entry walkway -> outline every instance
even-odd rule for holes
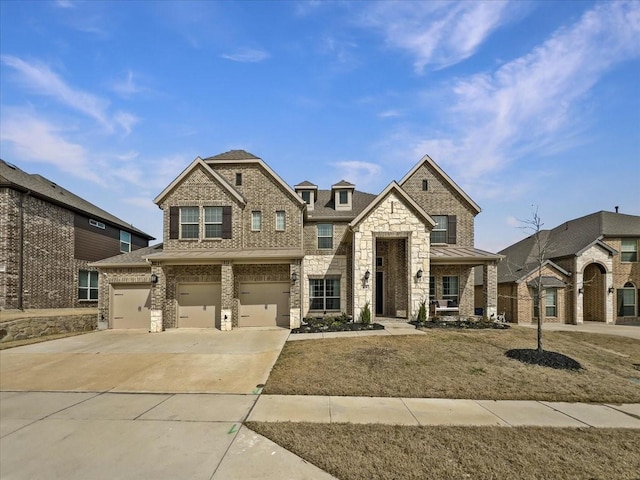
[[[631,428],[640,429],[640,404],[593,404],[537,401],[443,399],[367,397],[261,395],[248,417],[248,421],[275,422],[364,423],[422,426],[428,425],[522,426],[561,427]]]

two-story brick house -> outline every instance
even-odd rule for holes
[[[580,324],[586,321],[597,321],[609,323],[627,323],[640,321],[640,263],[638,255],[640,244],[640,217],[614,212],[601,211],[570,220],[552,229],[540,231],[537,243],[534,235],[526,238],[500,251],[505,257],[498,267],[498,308],[509,321],[524,323],[536,322],[539,307],[545,310],[545,322]],[[539,275],[544,290],[538,306],[536,302],[536,289]],[[542,272],[538,275],[540,263],[537,259],[538,244],[542,253]],[[479,275],[475,283],[483,285]]]
[[[164,215],[164,245],[94,263],[103,273],[100,294],[100,311],[112,328],[149,328],[152,332],[175,327],[216,327],[224,330],[248,326],[298,327],[303,316],[348,313],[356,318],[368,302],[375,317],[413,318],[424,300],[444,298],[463,315],[474,314],[473,266],[484,265],[487,278],[485,313],[496,313],[496,266],[500,256],[473,248],[474,218],[481,210],[427,155],[399,183],[393,182],[377,196],[361,192],[344,179],[325,191],[307,180],[291,188],[261,159],[245,151],[237,150],[192,162],[155,200]]]
[[[96,307],[98,299],[98,271],[88,263],[147,246],[152,237],[40,175],[27,173],[14,165],[0,159],[0,309],[39,309]]]

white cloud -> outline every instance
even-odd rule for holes
[[[338,170],[333,171],[331,175],[336,178],[336,182],[343,179],[355,184],[357,189],[361,191],[376,190],[379,188],[382,168],[378,165],[373,163],[361,161],[342,161],[331,164]]]
[[[129,70],[125,78],[120,80],[114,81],[111,85],[111,89],[123,97],[127,98],[135,94],[142,92],[143,90],[135,81],[133,72]]]
[[[221,57],[230,60],[237,62],[248,63],[257,63],[265,60],[270,57],[269,53],[263,50],[254,49],[248,48],[242,48],[232,53],[226,53],[221,55]]]
[[[60,8],[66,8],[64,9],[70,8],[74,8],[74,3],[68,0],[56,0],[55,5],[59,7]]]
[[[478,178],[503,169],[508,165],[532,154],[540,155],[565,149],[579,141],[578,133],[583,128],[582,101],[588,98],[595,84],[621,61],[640,58],[640,3],[602,3],[588,11],[574,24],[559,30],[553,36],[526,55],[507,63],[492,73],[483,73],[460,79],[451,89],[452,105],[443,118],[448,120],[449,131],[432,133],[426,138],[420,133],[401,133],[416,159],[425,153],[455,169],[457,177],[467,184],[476,184]]]
[[[376,115],[380,118],[392,118],[402,116],[402,113],[398,110],[388,110],[381,112]]]
[[[24,112],[13,112],[4,109],[0,131],[0,140],[11,145],[17,156],[34,161],[50,164],[71,175],[98,183],[102,183],[101,178],[94,173],[85,148],[78,144],[70,142],[63,137],[60,129],[43,120]]]
[[[61,77],[51,70],[48,66],[38,62],[28,62],[20,58],[10,55],[2,55],[0,59],[2,63],[14,69],[19,75],[21,82],[34,93],[54,98],[62,104],[94,119],[109,131],[113,132],[116,125],[121,126],[125,134],[129,134],[133,125],[137,122],[137,118],[132,114],[125,112],[118,112],[112,117],[109,111],[109,101],[101,97],[85,91],[71,87]]]
[[[430,2],[408,2],[374,2],[365,12],[363,18],[364,24],[382,31],[389,45],[409,51],[415,58],[414,67],[417,72],[422,72],[428,64],[440,69],[458,63],[471,56],[492,32],[508,20],[509,3],[504,1]]]

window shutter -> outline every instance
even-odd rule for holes
[[[179,239],[179,207],[173,206],[169,208],[169,239]]]
[[[640,316],[640,289],[637,290],[637,295],[635,301],[636,301],[637,315],[639,318]]]
[[[617,314],[618,316],[622,316],[624,315],[623,306],[623,290],[618,288],[616,292],[617,296]]]
[[[457,225],[456,227],[457,220],[455,215],[448,215],[448,227],[447,244],[457,244]]]
[[[232,210],[231,206],[224,206],[222,216],[222,239],[232,239]]]

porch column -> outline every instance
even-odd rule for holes
[[[223,262],[221,269],[221,302],[220,323],[222,331],[228,331],[232,330],[232,323],[234,281],[233,264],[228,260]]]
[[[163,311],[166,295],[166,276],[161,265],[156,263],[152,263],[150,276],[151,288],[150,328],[148,332],[153,333],[163,332]],[[151,278],[156,278],[157,282],[155,283],[151,282]]]
[[[301,291],[303,283],[303,279],[301,265],[301,260],[295,260],[290,263],[290,269],[289,278],[291,279],[290,296],[290,327],[291,329],[300,327],[301,321]],[[295,283],[293,280],[294,276],[296,279]]]
[[[483,299],[484,317],[491,320],[492,316],[497,316],[497,262],[489,262],[484,265],[483,272]]]

